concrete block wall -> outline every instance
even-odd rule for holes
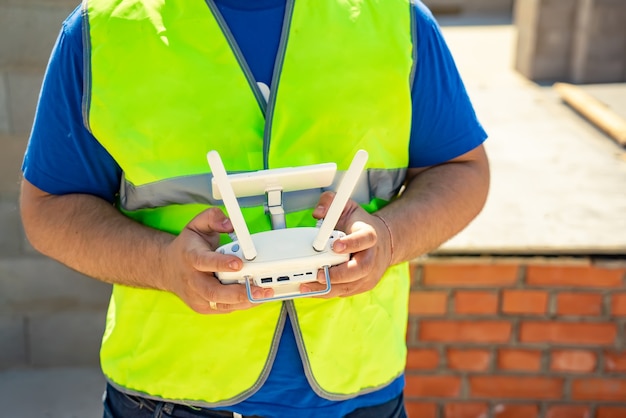
[[[619,0],[516,0],[514,10],[514,18],[518,33],[517,47],[514,67],[523,75],[534,81],[566,81],[578,83],[626,82],[626,2]]]
[[[98,365],[98,348],[104,325],[105,310],[110,293],[110,286],[86,278],[35,252],[26,241],[21,225],[18,208],[18,200],[21,162],[31,127],[44,71],[52,48],[64,19],[77,5],[79,1],[57,0],[0,0],[0,368],[93,365]]]

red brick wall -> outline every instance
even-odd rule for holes
[[[454,258],[435,257],[413,263],[413,284],[409,307],[410,315],[407,337],[409,347],[405,393],[409,415],[415,418],[626,418],[626,263],[626,259],[597,262],[587,259],[561,258]]]

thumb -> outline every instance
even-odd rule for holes
[[[335,196],[335,192],[326,191],[321,194],[317,204],[313,212],[313,217],[317,219],[321,219],[325,217],[328,210]]]

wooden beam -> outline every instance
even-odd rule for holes
[[[570,106],[589,121],[607,134],[619,144],[626,148],[626,120],[621,117],[610,108],[600,101],[586,92],[581,87],[566,83],[555,83],[553,86],[564,102]]]

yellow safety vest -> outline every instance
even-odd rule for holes
[[[369,211],[377,210],[396,196],[406,175],[411,113],[410,81],[413,65],[410,4],[407,0],[363,1],[315,0],[287,1],[285,33],[280,44],[270,100],[266,103],[212,0],[165,1],[161,0],[84,0],[87,92],[84,99],[85,119],[92,133],[121,166],[124,176],[119,199],[120,210],[138,222],[177,234],[199,211],[222,203],[212,199],[206,152],[218,150],[229,173],[336,161],[338,170],[346,170],[357,149],[369,151],[367,195],[358,200]],[[270,372],[283,326],[293,326],[308,380],[317,394],[331,400],[346,399],[383,388],[403,372],[409,279],[407,264],[391,267],[374,290],[352,297],[327,299],[310,298],[261,304],[253,309],[221,315],[197,315],[172,293],[114,285],[101,352],[102,370],[112,383],[129,393],[209,407],[236,404],[256,392]],[[307,199],[286,205],[288,227],[315,225],[310,211],[321,191]],[[244,215],[252,233],[270,229],[269,218],[259,201],[243,202]],[[287,312],[292,322],[286,325]]]

